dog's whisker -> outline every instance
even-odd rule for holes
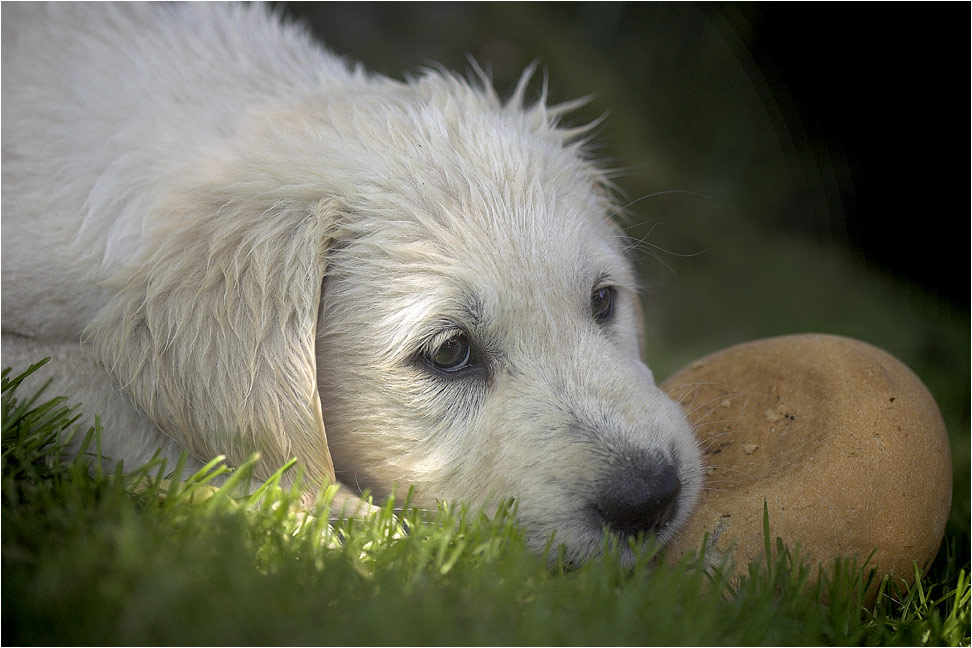
[[[743,394],[742,392],[738,392],[731,394],[725,394],[717,396],[700,404],[696,405],[687,413],[687,417],[696,425],[702,422],[710,415],[724,407],[735,398]],[[708,408],[700,417],[695,414],[704,408]],[[719,403],[714,406],[713,403]]]
[[[705,382],[695,382],[691,383],[687,383],[681,386],[681,390],[676,394],[671,397],[684,408],[690,395],[694,400],[694,396],[700,388],[711,383]]]
[[[721,432],[714,434],[706,435],[701,443],[706,444],[711,442],[716,439],[732,434],[737,434],[740,432],[737,430],[728,429]],[[715,424],[729,422],[727,421],[719,421]],[[693,429],[697,429],[699,426],[693,426]]]

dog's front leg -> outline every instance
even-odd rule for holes
[[[11,368],[14,376],[44,358],[51,358],[49,362],[29,376],[18,389],[20,398],[28,398],[37,392],[46,381],[51,380],[41,399],[65,396],[70,405],[78,404],[81,417],[78,423],[81,433],[74,435],[67,447],[69,452],[76,453],[84,432],[95,424],[95,416],[99,416],[103,429],[100,440],[100,450],[106,470],[111,470],[117,460],[124,460],[126,469],[133,469],[151,460],[158,450],[169,466],[174,466],[183,449],[163,434],[147,419],[139,413],[126,394],[114,386],[106,369],[76,342],[64,341],[42,341],[10,333],[2,333],[2,366]],[[190,457],[186,470],[195,471],[202,467],[202,463]]]

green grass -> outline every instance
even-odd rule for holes
[[[688,645],[801,644],[969,644],[970,603],[967,514],[954,516],[938,559],[912,588],[898,592],[886,581],[875,604],[864,606],[860,595],[867,572],[852,564],[838,564],[820,579],[784,547],[777,562],[751,564],[749,576],[736,583],[703,572],[691,562],[651,567],[652,551],[641,551],[637,567],[626,571],[611,554],[576,569],[566,569],[551,546],[548,560],[527,551],[511,503],[488,515],[447,505],[430,514],[390,503],[372,520],[328,524],[325,497],[311,517],[295,512],[299,490],[280,488],[279,474],[251,494],[242,489],[248,467],[236,470],[218,490],[209,482],[230,471],[216,462],[195,475],[182,475],[182,468],[153,463],[132,472],[105,474],[89,469],[88,460],[62,457],[60,449],[73,424],[74,412],[63,400],[17,394],[19,377],[3,374],[2,639],[4,644],[684,644]],[[97,447],[98,429],[86,433],[87,448]]]

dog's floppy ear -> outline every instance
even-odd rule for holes
[[[197,192],[167,211],[164,228],[152,233],[137,262],[118,273],[109,284],[114,290],[110,301],[85,331],[85,338],[140,409],[166,434],[203,460],[225,453],[230,463],[239,465],[255,450],[261,453],[257,474],[266,477],[295,456],[309,478],[321,486],[334,482],[334,471],[327,445],[316,377],[315,335],[327,249],[336,236],[341,209],[335,200],[298,200],[266,194],[245,199],[216,191]]]

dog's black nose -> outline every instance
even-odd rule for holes
[[[602,494],[596,506],[597,510],[612,531],[624,535],[634,535],[640,532],[656,533],[675,516],[677,508],[677,501],[681,488],[681,483],[673,466],[667,460],[636,466],[628,466],[612,476],[609,482],[602,487]]]

